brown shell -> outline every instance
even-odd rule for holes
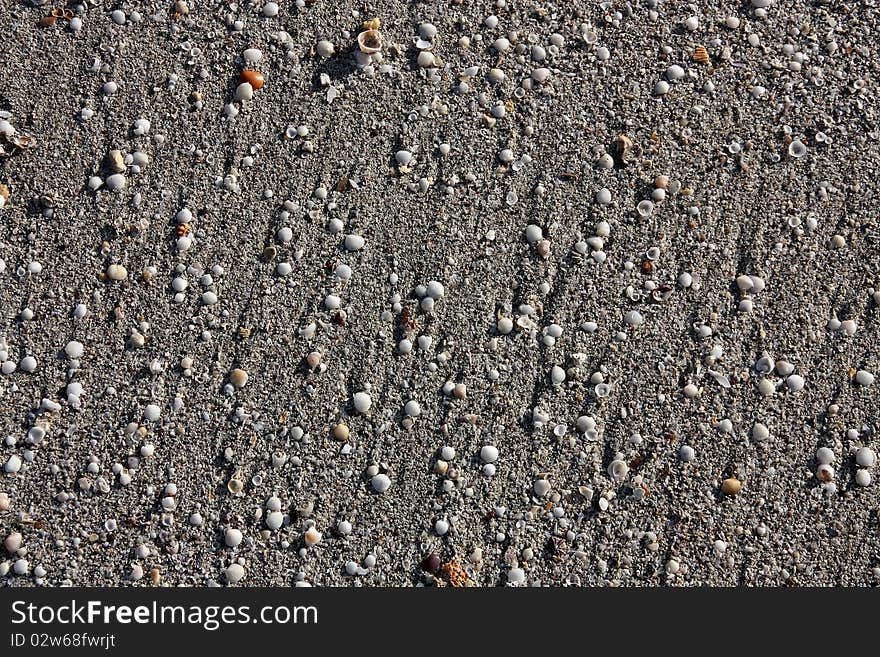
[[[239,83],[248,83],[252,86],[254,90],[259,90],[264,86],[265,78],[264,74],[257,71],[249,70],[243,70],[239,77]]]
[[[734,477],[730,477],[723,480],[721,487],[722,492],[726,495],[731,496],[735,496],[740,492],[742,484],[739,480]]]
[[[702,64],[708,64],[710,60],[708,52],[705,47],[701,46],[696,46],[693,57],[695,62]]]

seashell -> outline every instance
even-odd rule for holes
[[[705,47],[700,45],[695,47],[693,58],[696,62],[704,65],[709,63],[710,59],[708,52]]]
[[[361,51],[368,54],[373,54],[378,52],[382,49],[383,43],[383,38],[377,29],[369,29],[360,33],[357,38],[358,44]]]
[[[834,478],[834,470],[832,466],[828,464],[820,464],[818,468],[816,474],[817,478],[826,483],[831,482]]]
[[[254,90],[259,90],[264,86],[265,78],[264,74],[257,71],[249,70],[243,70],[239,77],[239,83],[249,83]]]
[[[792,140],[788,146],[788,152],[789,156],[797,159],[803,157],[807,152],[807,147],[802,141],[798,140]]]
[[[22,149],[30,147],[33,143],[33,139],[30,135],[16,134],[4,134],[2,136],[6,143],[13,147],[11,149],[2,151],[0,154],[12,154],[16,152],[16,149]]]
[[[363,28],[366,30],[378,31],[380,27],[381,21],[377,16],[373,18],[363,22]]]
[[[726,495],[731,496],[736,496],[740,492],[742,485],[740,481],[734,477],[730,477],[723,480],[721,487],[722,492]]]
[[[624,154],[628,152],[633,146],[633,141],[625,134],[620,134],[615,142],[617,150],[620,154]]]
[[[320,365],[322,358],[322,354],[317,351],[311,351],[306,358],[306,362],[309,369],[314,371]]]
[[[624,480],[629,470],[628,465],[623,460],[615,459],[609,465],[607,470],[610,477],[618,481]]]
[[[582,485],[577,488],[579,493],[589,504],[592,500],[594,495],[594,491],[590,486]]]
[[[775,362],[772,357],[765,353],[757,360],[754,366],[755,371],[762,373],[768,373],[772,371],[775,366]]]
[[[227,488],[231,494],[236,495],[240,494],[243,489],[243,483],[240,478],[240,474],[237,473],[228,481]]]

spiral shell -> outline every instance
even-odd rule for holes
[[[704,46],[696,46],[694,52],[693,59],[698,63],[703,65],[708,64],[710,60],[708,52]]]

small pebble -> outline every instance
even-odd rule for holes
[[[254,87],[248,82],[241,82],[236,88],[235,95],[235,99],[240,101],[244,101],[251,100],[254,94]]]
[[[125,188],[127,184],[127,180],[125,176],[121,173],[117,173],[111,175],[107,177],[104,184],[108,189],[113,190],[121,190]]]

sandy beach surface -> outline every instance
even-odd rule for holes
[[[0,538],[0,586],[244,586],[876,586],[880,581],[880,500],[876,459],[880,377],[880,107],[878,95],[880,16],[874,2],[723,0],[711,3],[478,0],[241,2],[203,0],[48,3],[0,0]]]

